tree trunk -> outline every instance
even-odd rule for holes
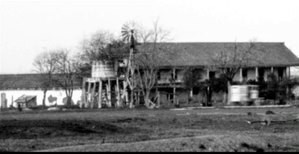
[[[146,90],[144,98],[145,104],[145,105],[148,109],[150,106],[150,98],[149,100],[150,93],[151,92],[147,91]]]
[[[207,101],[206,106],[211,106],[211,105],[212,91],[210,87],[207,89]]]
[[[66,102],[67,105],[65,106],[70,107],[72,106],[72,96],[67,96],[67,104]]]
[[[140,105],[140,92],[137,92],[136,97],[137,97],[136,100],[136,106],[139,105]]]
[[[227,105],[230,105],[231,101],[230,103],[231,96],[231,92],[230,89],[231,83],[229,80],[227,83],[227,100],[226,98]]]
[[[130,97],[130,99],[129,108],[133,108],[134,106],[133,107],[134,99],[134,94],[133,90],[131,90]]]
[[[223,92],[223,102],[221,103],[226,104],[227,100],[227,93],[225,92]]]

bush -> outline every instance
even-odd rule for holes
[[[269,110],[265,112],[266,115],[275,114],[273,111]]]

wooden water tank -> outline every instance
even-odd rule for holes
[[[113,61],[109,61],[105,60],[106,61],[100,60],[102,61],[94,61],[92,64],[92,77],[97,78],[105,78],[116,77],[117,75],[114,65],[114,62]]]

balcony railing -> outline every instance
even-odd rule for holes
[[[171,84],[171,80],[169,79],[158,79],[157,83],[160,84]],[[177,79],[173,82],[176,83],[182,83],[185,81],[182,79]]]

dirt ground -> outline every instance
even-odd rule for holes
[[[127,109],[121,110],[113,109],[91,110],[62,111],[56,112],[52,111],[4,112],[0,112],[0,151],[98,151],[299,151],[299,121],[294,121],[299,113],[299,108],[275,108],[253,109],[216,109],[170,110],[157,110],[135,109],[131,110]],[[248,124],[247,121],[258,121],[264,118],[265,115],[269,117],[273,120],[269,126],[259,123]],[[264,114],[270,109],[274,114],[268,115]]]

